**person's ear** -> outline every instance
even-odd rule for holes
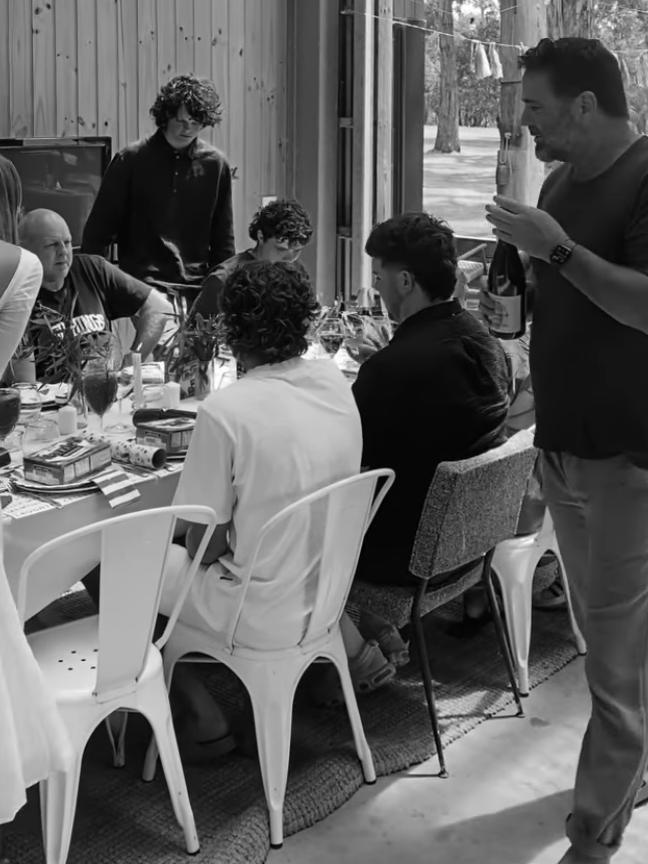
[[[256,233],[256,239],[258,244],[263,244],[265,239],[262,231],[259,228]]]
[[[575,106],[579,117],[585,119],[593,117],[598,110],[598,101],[596,95],[591,91],[584,91],[575,99]]]
[[[412,273],[407,270],[402,270],[399,274],[398,284],[399,288],[399,292],[403,297],[411,294],[415,287],[416,283]]]

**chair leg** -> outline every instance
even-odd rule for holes
[[[75,815],[82,758],[82,752],[75,755],[75,759],[67,772],[57,772],[50,774],[48,778],[40,783],[39,789],[40,793],[41,821],[46,864],[65,864],[69,851]]]
[[[423,682],[437,755],[440,769],[440,777],[445,778],[449,777],[445,762],[433,689],[429,660],[422,621],[415,607],[411,619],[411,623],[416,641]]]
[[[492,568],[499,582],[504,608],[506,628],[511,652],[516,669],[521,696],[527,696],[529,691],[529,680],[528,665],[532,618],[532,591],[534,564],[535,557],[525,548],[515,549],[505,548],[502,554],[498,555],[499,546],[494,555]]]
[[[142,711],[150,722],[164,772],[174,813],[184,832],[186,850],[190,854],[196,854],[200,847],[175,734],[167,692],[161,680],[151,687],[142,703]]]
[[[556,544],[556,546],[553,550],[557,555],[559,566],[559,573],[565,596],[570,624],[576,643],[578,654],[584,656],[587,652],[587,645],[576,619],[573,607],[568,579],[562,558]]]
[[[105,719],[105,724],[113,755],[113,766],[116,768],[121,768],[125,766],[125,740],[128,717],[128,711],[115,711]]]
[[[348,666],[348,662],[341,638],[340,643],[336,648],[334,661],[339,675],[357,753],[362,766],[364,779],[367,784],[372,784],[376,782],[376,774],[372,754],[366,738],[359,711],[356,697]]]
[[[485,566],[484,580],[490,608],[492,614],[500,650],[504,659],[511,687],[518,709],[517,716],[524,717],[524,711],[516,678],[510,649],[504,627],[493,583],[493,574],[489,561]]]
[[[288,772],[291,734],[293,702],[298,673],[290,664],[275,665],[255,664],[249,666],[241,676],[250,696],[253,709],[259,761],[269,816],[271,848],[278,849],[283,845],[283,809]]]

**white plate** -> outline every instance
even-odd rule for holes
[[[59,494],[63,492],[73,492],[93,490],[97,488],[92,480],[106,469],[91,475],[65,484],[49,485],[25,479],[24,474],[22,469],[18,469],[11,474],[9,478],[16,488],[27,492],[32,491],[39,494]]]

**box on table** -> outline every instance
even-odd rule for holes
[[[111,463],[111,447],[109,442],[92,440],[79,436],[69,436],[36,452],[23,456],[23,471],[26,480],[34,481],[47,485],[56,485],[73,482],[97,471]]]
[[[168,453],[175,453],[185,451],[189,444],[195,423],[195,418],[175,417],[149,421],[136,425],[136,440],[140,443],[164,447]]]

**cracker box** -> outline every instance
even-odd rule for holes
[[[69,436],[52,445],[23,457],[23,468],[25,479],[48,485],[56,485],[73,482],[104,468],[111,463],[111,447],[109,442],[89,439],[79,436]]]
[[[189,444],[195,423],[195,418],[177,417],[161,419],[145,422],[137,425],[136,432],[136,438],[139,443],[163,447],[171,454],[185,451]]]

